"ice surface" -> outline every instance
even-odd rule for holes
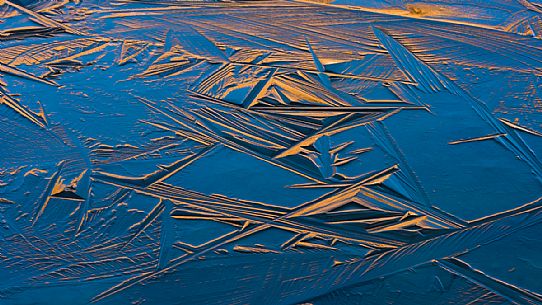
[[[408,0],[255,1],[103,0],[0,0],[0,305],[41,305],[312,304],[316,305],[383,304],[542,304],[542,161],[542,2],[537,0],[504,1]]]

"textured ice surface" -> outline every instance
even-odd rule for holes
[[[52,305],[311,304],[315,305],[384,304],[542,304],[542,0],[453,1],[361,0],[311,1],[45,0],[0,0],[0,305]]]

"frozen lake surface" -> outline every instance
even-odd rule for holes
[[[361,0],[314,1],[40,0],[0,0],[0,305],[58,305],[311,304],[315,305],[384,304],[542,304],[542,0],[453,1]]]

